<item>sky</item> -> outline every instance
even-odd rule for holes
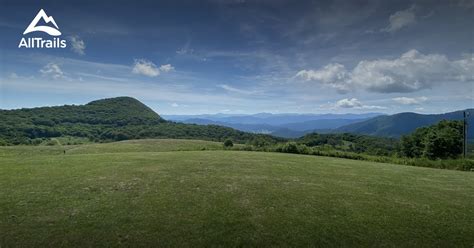
[[[237,0],[181,1],[46,1],[0,0],[0,109],[4,109],[71,104],[84,104],[92,100],[120,96],[129,96],[139,99],[160,114],[249,114],[262,112],[277,113],[362,113],[373,112],[390,114],[399,112],[440,113],[474,107],[474,0],[412,1],[394,1],[350,0],[345,1]],[[56,21],[61,36],[51,36],[40,31],[22,34],[41,8]],[[19,48],[20,39],[29,37],[59,38],[67,41],[67,48]],[[43,21],[37,25],[52,25]]]

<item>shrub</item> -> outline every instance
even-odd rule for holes
[[[274,149],[272,150],[279,152],[287,153],[302,154],[310,154],[310,150],[306,145],[298,144],[295,142],[289,142],[285,144],[278,146]]]
[[[223,144],[224,146],[224,147],[228,148],[233,147],[233,143],[232,140],[228,139],[226,139]]]

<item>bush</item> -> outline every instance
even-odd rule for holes
[[[287,153],[302,154],[310,154],[310,150],[306,145],[298,144],[295,142],[289,142],[285,144],[278,146],[274,149],[272,150],[279,152]]]
[[[226,139],[223,144],[224,146],[224,147],[228,148],[233,147],[233,143],[232,140],[228,139]]]

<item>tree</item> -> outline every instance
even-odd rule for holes
[[[462,153],[463,130],[462,121],[451,121],[443,120],[436,124],[428,127],[419,128],[409,135],[403,136],[401,140],[401,154],[408,157],[425,157],[430,159],[443,158],[454,158],[458,156]]]
[[[454,158],[462,153],[463,145],[463,129],[461,121],[441,121],[436,125],[428,132],[424,141],[425,148],[424,149],[424,156],[432,159],[437,158]]]
[[[228,148],[233,147],[233,143],[232,140],[228,139],[226,139],[223,144],[224,146],[224,147]]]
[[[289,153],[297,153],[295,154],[299,153],[298,144],[295,142],[289,142],[285,144],[282,149],[282,152]]]

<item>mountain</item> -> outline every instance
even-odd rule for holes
[[[92,141],[98,142],[145,138],[186,138],[219,141],[230,138],[236,142],[248,143],[259,142],[273,143],[282,140],[268,135],[253,134],[235,130],[231,128],[213,125],[196,125],[170,122],[165,120],[148,107],[136,99],[128,97],[118,97],[94,101],[84,105],[70,105],[10,110],[0,110],[0,145],[31,144],[38,144],[51,138],[65,136],[87,138]]]
[[[228,115],[224,114],[208,115],[169,115],[165,116],[166,119],[185,123],[190,123],[204,125],[214,124],[234,128],[246,132],[270,134],[278,137],[293,138],[299,137],[305,134],[317,131],[320,132],[328,132],[328,130],[349,124],[362,121],[381,114],[376,113],[362,114],[281,114],[260,113],[251,115]]]
[[[356,120],[366,119],[381,115],[380,113],[352,114],[302,114],[286,113],[282,114],[260,113],[255,114],[245,115],[238,115],[218,114],[212,115],[208,114],[204,115],[164,115],[163,117],[168,120],[179,121],[185,121],[191,119],[205,119],[218,122],[238,124],[265,124],[274,126],[278,126],[293,123],[297,123],[318,120],[343,119]]]
[[[209,119],[194,118],[192,119],[187,119],[181,122],[190,124],[209,125],[217,125],[229,127],[239,130],[247,132],[258,133],[269,134],[271,133],[278,128],[274,126],[266,124],[249,124],[233,123],[229,123],[218,121],[209,120]]]
[[[0,114],[2,123],[7,123],[13,125],[25,124],[26,125],[33,125],[52,126],[60,124],[104,125],[111,124],[121,125],[136,124],[155,124],[165,121],[160,116],[151,109],[136,99],[128,97],[119,97],[94,101],[84,105],[69,105],[49,107],[43,107],[28,109],[4,110],[0,110]]]
[[[299,137],[312,132],[324,133],[333,132],[347,132],[380,136],[397,137],[409,133],[422,126],[432,125],[443,119],[454,120],[462,119],[462,111],[448,113],[436,115],[426,115],[411,113],[403,113],[386,116],[379,116],[369,119],[362,119],[368,115],[307,115],[285,114],[277,115],[265,113],[249,116],[222,115],[214,116],[217,120],[199,119],[189,119],[188,121],[202,125],[175,122],[166,120],[144,104],[134,98],[126,97],[118,97],[93,101],[84,105],[70,105],[24,109],[6,110],[0,110],[0,145],[33,144],[38,144],[55,137],[73,137],[86,138],[94,142],[102,142],[131,139],[152,138],[182,138],[221,141],[229,138],[238,143],[259,144],[273,144],[287,139],[273,136],[290,137]],[[474,137],[474,123],[469,128],[469,137]],[[474,109],[469,110],[473,113],[469,120],[471,124],[474,119]],[[245,123],[232,123],[239,120]],[[231,122],[218,121],[226,120]],[[347,125],[343,123],[352,123]]]
[[[378,136],[395,137],[399,137],[412,132],[417,128],[434,124],[442,120],[463,120],[463,111],[457,111],[441,114],[432,114],[402,113],[392,115],[375,117],[371,119],[360,122],[347,125],[335,129],[334,132],[345,132],[363,134]],[[469,138],[474,138],[474,109],[467,109],[471,114],[468,120],[470,124],[468,130]]]
[[[361,122],[362,121],[367,120],[367,118],[361,118],[359,119],[326,119],[312,120],[300,122],[287,123],[279,126],[281,127],[297,131],[303,131],[323,129],[332,129],[336,128],[353,123]]]

